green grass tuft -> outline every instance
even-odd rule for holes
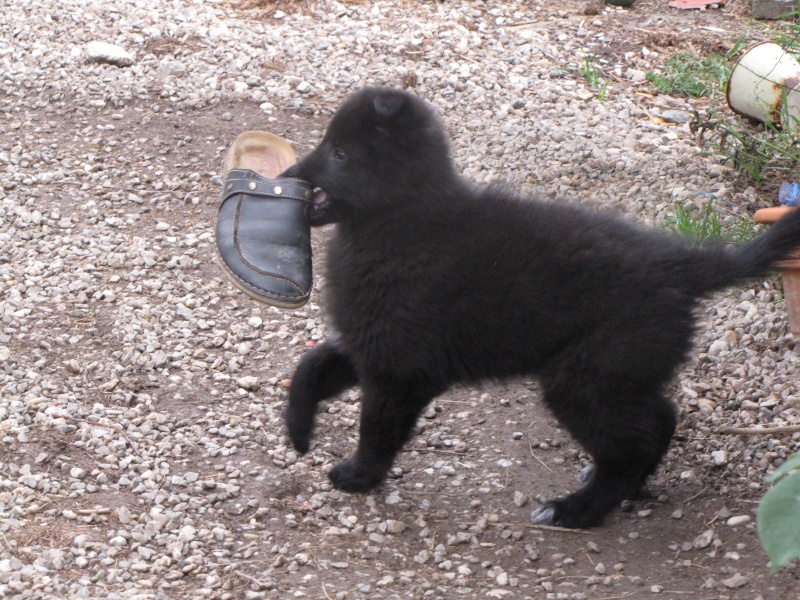
[[[761,228],[748,218],[743,216],[734,216],[730,218],[724,218],[715,197],[711,196],[698,214],[681,202],[676,203],[675,214],[667,218],[668,228],[673,231],[685,237],[693,243],[699,245],[705,242],[714,241],[733,243],[745,242],[757,236]]]
[[[730,68],[727,57],[717,54],[702,58],[697,58],[692,52],[685,52],[674,55],[666,60],[662,73],[647,72],[648,81],[662,94],[696,97],[710,96],[717,90],[724,91],[730,72]]]

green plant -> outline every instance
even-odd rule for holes
[[[588,81],[590,88],[594,89],[598,91],[598,101],[604,101],[607,94],[608,86],[608,82],[601,79],[599,70],[590,62],[589,56],[585,55],[583,64],[580,68],[580,71]]]
[[[607,94],[608,86],[608,81],[604,82],[600,89],[598,93],[598,100],[601,102],[605,100]]]
[[[788,51],[796,54],[800,54],[800,24],[795,20],[792,20],[788,14],[785,19],[780,20],[775,24],[780,31],[772,40],[780,45]],[[794,12],[795,19],[800,15],[800,6],[798,6]]]
[[[589,83],[590,87],[597,88],[600,80],[599,72],[595,66],[590,63],[589,56],[584,56],[584,62],[580,69],[581,73],[585,76]]]
[[[759,538],[773,565],[773,572],[791,560],[800,557],[800,454],[794,454],[773,473],[765,478],[765,482],[775,484],[763,497],[759,504],[757,516],[757,525]]]
[[[733,168],[745,173],[756,183],[761,183],[768,172],[779,172],[783,179],[797,179],[800,175],[798,171],[800,164],[800,145],[798,145],[798,132],[800,132],[800,123],[796,117],[787,113],[786,102],[781,102],[782,109],[778,121],[784,124],[782,128],[770,121],[765,122],[763,131],[740,129],[727,120],[720,117],[713,111],[709,111],[710,118],[715,122],[716,134],[711,138],[718,155],[730,163]]]
[[[668,228],[682,235],[695,244],[701,244],[708,241],[721,241],[735,243],[746,241],[755,237],[758,232],[758,227],[748,218],[735,215],[729,218],[725,219],[715,197],[711,196],[698,214],[681,202],[676,203],[674,215],[667,217]]]
[[[716,54],[703,58],[697,58],[692,52],[684,52],[672,56],[665,61],[663,72],[659,73],[651,71],[647,73],[647,78],[660,93],[696,97],[709,96],[718,90],[723,92],[730,73],[727,56]]]

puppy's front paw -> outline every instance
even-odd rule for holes
[[[290,428],[289,433],[289,437],[293,447],[299,454],[306,454],[310,448],[310,435],[306,434],[300,434],[292,432]]]
[[[369,491],[378,486],[384,479],[385,473],[379,473],[373,470],[361,468],[356,461],[351,458],[344,461],[336,465],[329,473],[329,478],[335,487],[340,490],[353,493],[364,493]]]
[[[308,416],[295,410],[290,406],[285,413],[284,418],[290,440],[294,448],[301,454],[307,453],[310,447],[311,437],[313,429],[313,420],[308,418]]]

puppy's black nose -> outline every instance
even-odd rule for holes
[[[290,167],[282,173],[279,177],[289,177],[302,179],[301,174],[300,163],[296,163]]]

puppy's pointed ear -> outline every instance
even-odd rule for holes
[[[376,95],[373,101],[376,114],[381,118],[387,120],[396,116],[401,110],[405,102],[405,98],[402,93],[395,91],[385,91]]]

